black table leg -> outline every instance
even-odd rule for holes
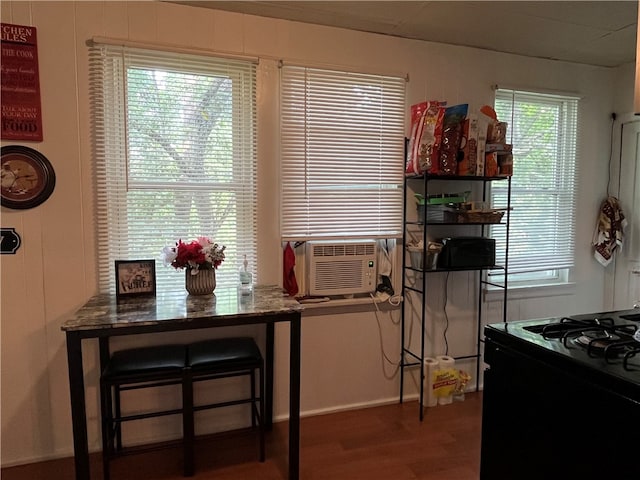
[[[301,314],[297,313],[295,317],[290,323],[290,379],[289,394],[290,398],[289,409],[289,480],[299,480],[300,425],[300,375],[301,367],[300,363],[301,359]]]
[[[267,431],[272,430],[273,416],[273,406],[274,372],[274,323],[269,321],[266,325],[266,342],[265,381],[264,391],[265,411],[264,426]]]
[[[69,379],[73,434],[75,468],[76,480],[90,480],[90,473],[85,403],[81,338],[76,331],[68,331],[66,337]]]
[[[100,376],[105,369],[110,359],[110,354],[109,337],[99,337],[99,349],[100,371]]]
[[[186,367],[183,371],[182,388],[183,404],[183,411],[182,415],[183,423],[183,476],[188,477],[193,476],[195,471],[195,442],[193,386],[192,373],[190,367]]]

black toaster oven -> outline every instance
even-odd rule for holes
[[[495,239],[480,237],[453,237],[442,239],[443,247],[441,252],[438,257],[438,268],[470,268],[491,267],[495,265]]]

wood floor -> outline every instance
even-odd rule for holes
[[[313,417],[303,418],[301,424],[301,480],[406,480],[411,479],[436,480],[479,480],[481,413],[482,398],[480,393],[467,394],[465,401],[427,409],[423,423],[419,423],[417,402],[411,402]],[[267,460],[263,463],[258,462],[258,441],[255,432],[235,432],[199,440],[196,455],[196,473],[193,480],[286,480],[287,423],[277,423],[267,437]],[[182,480],[182,457],[179,447],[165,449],[122,457],[112,461],[112,480]],[[73,480],[73,460],[68,458],[35,464],[1,469],[1,480]],[[99,453],[91,456],[92,479],[102,479]]]

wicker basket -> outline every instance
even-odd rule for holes
[[[494,224],[500,223],[505,212],[503,211],[476,211],[456,210],[452,211],[444,211],[444,222],[463,223],[471,223]]]

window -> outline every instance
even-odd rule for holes
[[[281,230],[283,240],[331,239],[348,237],[357,238],[389,238],[402,236],[404,120],[405,116],[405,78],[325,70],[286,65],[282,67],[281,120],[282,221]]]
[[[180,239],[191,240],[203,235],[226,246],[226,259],[217,273],[219,283],[235,284],[242,259],[246,253],[250,265],[255,265],[256,250],[255,213],[256,196],[255,179],[256,164],[255,143],[255,66],[253,62],[184,54],[178,54],[108,45],[94,45],[90,52],[91,91],[95,161],[99,282],[101,292],[114,291],[114,261],[121,259],[161,259],[162,248]],[[184,287],[184,273],[159,264],[156,270],[158,290]]]
[[[512,179],[511,206],[508,261],[509,287],[529,286],[567,282],[569,269],[574,265],[576,186],[576,158],[578,98],[566,96],[500,89],[496,91],[495,109],[500,120],[508,122],[508,141],[513,144],[514,172]],[[505,228],[493,227],[490,232],[496,240],[498,263],[504,263],[505,247]],[[492,202],[496,205],[506,205],[507,182],[493,182],[492,187]]]

